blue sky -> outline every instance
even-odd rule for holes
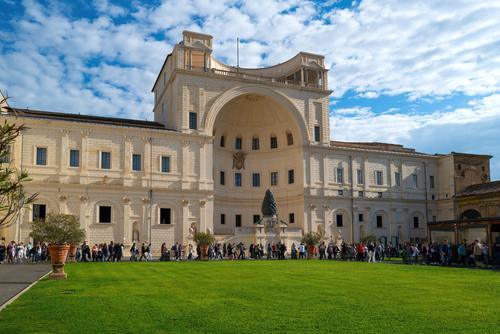
[[[152,119],[152,96],[150,90],[161,64],[185,29],[210,33],[215,37],[214,52],[216,57],[230,64],[236,64],[235,39],[241,38],[240,63],[243,67],[267,66],[287,60],[301,50],[324,54],[329,68],[329,83],[334,92],[331,98],[331,137],[336,140],[397,142],[427,153],[469,152],[494,155],[492,162],[492,179],[500,179],[500,22],[500,2],[471,0],[429,1],[374,0],[348,1],[265,0],[249,1],[186,0],[141,2],[137,1],[85,0],[64,1],[0,0],[3,23],[0,27],[0,88],[12,96],[11,104],[20,107],[77,113],[146,119]]]

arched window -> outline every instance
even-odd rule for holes
[[[473,219],[477,219],[481,218],[481,213],[474,209],[468,209],[463,212],[460,217],[462,219],[468,220]]]

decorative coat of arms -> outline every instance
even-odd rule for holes
[[[233,154],[233,169],[235,168],[239,170],[240,169],[245,169],[244,163],[245,161],[245,154],[243,151],[239,151]]]

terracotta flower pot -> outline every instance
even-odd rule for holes
[[[77,247],[79,246],[75,245],[70,245],[68,256],[67,262],[76,262],[76,257]]]
[[[49,277],[53,279],[64,279],[68,276],[64,271],[64,266],[68,252],[70,248],[70,245],[50,245],[48,248],[50,253],[53,270]]]
[[[201,253],[201,260],[207,260],[208,256],[207,258],[208,252],[208,245],[200,245]]]
[[[312,259],[315,258],[315,253],[314,255],[315,247],[314,245],[307,245],[307,249],[308,255],[307,253],[308,259]]]

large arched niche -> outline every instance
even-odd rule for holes
[[[216,125],[217,119],[220,119],[219,115],[225,108],[226,110],[229,103],[234,103],[234,101],[246,96],[254,96],[262,98],[271,103],[280,106],[280,109],[292,119],[293,119],[298,130],[296,143],[307,144],[309,139],[309,135],[306,123],[303,116],[291,101],[280,93],[272,89],[260,86],[248,85],[233,88],[225,92],[220,96],[215,101],[207,112],[203,121],[203,128],[206,135],[213,135]]]

